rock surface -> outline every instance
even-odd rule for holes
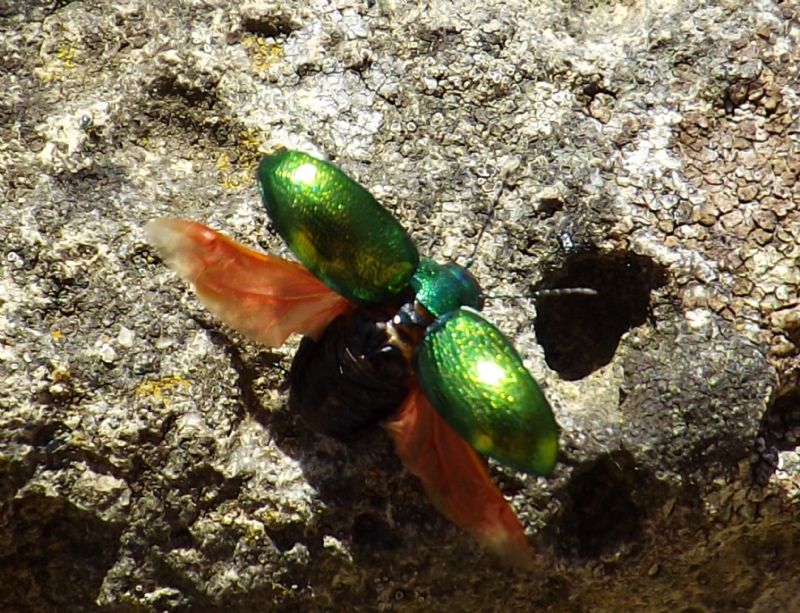
[[[800,309],[798,302],[800,230],[800,6],[795,0],[705,2],[700,0],[446,3],[207,1],[31,1],[0,4],[0,247],[0,611],[339,610],[704,611],[800,609],[800,457]],[[474,270],[488,294],[523,296],[533,287],[598,286],[603,293],[592,305],[556,298],[490,300],[486,312],[515,343],[552,400],[562,429],[563,460],[552,479],[536,479],[493,465],[493,474],[521,517],[541,561],[529,576],[511,573],[435,513],[413,479],[403,472],[381,431],[348,447],[316,435],[286,409],[284,376],[297,342],[273,352],[248,342],[213,320],[145,244],[142,225],[164,213],[203,220],[252,245],[285,255],[286,248],[268,231],[252,178],[258,156],[280,145],[325,155],[357,178],[403,221],[424,253],[439,259],[476,257]]]

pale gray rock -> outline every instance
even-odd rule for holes
[[[12,611],[291,611],[332,610],[707,611],[799,609],[800,515],[800,311],[797,298],[800,281],[800,7],[795,0],[501,2],[196,2],[0,1],[0,426],[0,609]],[[474,272],[491,296],[486,312],[514,342],[553,402],[562,431],[563,461],[551,479],[529,477],[493,464],[493,474],[521,517],[541,564],[532,574],[512,573],[436,514],[379,431],[348,447],[313,433],[286,408],[285,377],[297,340],[276,351],[260,348],[213,320],[146,244],[141,226],[154,216],[173,215],[202,220],[249,244],[286,256],[286,247],[268,230],[252,175],[259,156],[283,145],[330,158],[370,189],[403,222],[427,256],[465,260],[477,245]],[[598,286],[599,299],[527,298],[533,287]]]

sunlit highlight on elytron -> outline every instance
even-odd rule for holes
[[[476,363],[475,370],[477,379],[480,383],[489,387],[495,387],[499,385],[504,381],[506,374],[503,368],[496,362],[488,360],[481,360]]]
[[[317,167],[311,163],[305,163],[295,168],[291,174],[290,180],[299,183],[309,185],[313,185],[317,174]]]

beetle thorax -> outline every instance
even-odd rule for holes
[[[411,279],[410,284],[415,293],[415,300],[434,318],[438,318],[462,306],[468,306],[477,310],[481,309],[483,305],[483,297],[480,287],[473,276],[466,268],[451,262],[443,265],[426,258],[420,261],[419,266]]]

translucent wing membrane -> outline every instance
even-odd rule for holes
[[[517,567],[530,567],[534,560],[522,526],[512,509],[491,480],[483,461],[466,441],[453,430],[430,404],[420,388],[416,384],[400,410],[382,424],[393,439],[396,451],[406,468],[420,480],[433,505],[450,521],[466,530],[482,544]]]
[[[317,339],[334,318],[354,308],[347,300],[330,289],[299,264],[253,250],[202,224],[178,218],[161,218],[149,222],[145,229],[149,240],[170,267],[184,279],[193,284],[200,300],[217,318],[251,339],[271,347],[280,346],[291,333],[298,333]]]

